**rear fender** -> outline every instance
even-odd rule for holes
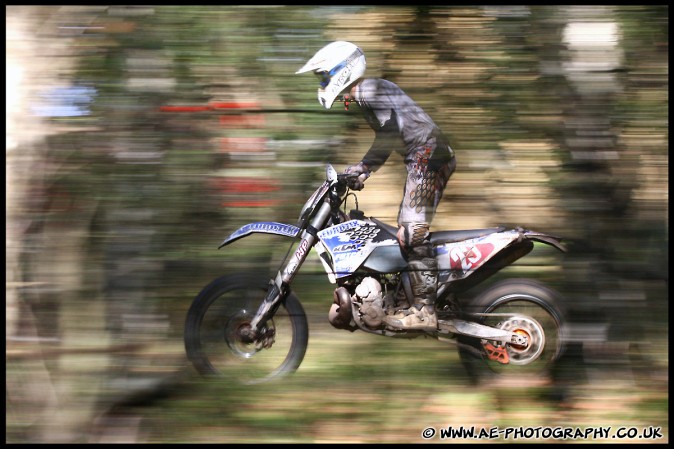
[[[255,222],[244,225],[228,236],[219,246],[218,249],[219,249],[235,241],[255,233],[273,234],[288,237],[297,237],[301,229],[292,225],[275,222]]]
[[[548,244],[556,248],[562,252],[566,252],[569,250],[561,242],[561,238],[547,234],[542,233],[523,229],[518,229],[520,235],[526,239]]]

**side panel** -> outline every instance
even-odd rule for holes
[[[391,244],[378,246],[374,249],[369,257],[365,261],[363,265],[365,268],[382,273],[394,273],[406,270],[408,263],[403,256],[397,240]]]
[[[504,255],[514,257],[511,263],[530,251],[533,247],[532,241],[538,241],[551,245],[564,252],[566,248],[561,243],[560,238],[537,232],[519,228],[495,233],[480,237],[463,241],[443,244],[436,247],[436,255],[443,283],[464,279],[501,253],[503,249],[516,242],[509,250],[513,249],[514,253]],[[524,245],[527,240],[530,245]],[[520,254],[520,250],[525,251]]]
[[[519,232],[507,231],[491,234],[486,236],[468,240],[440,245],[436,249],[436,257],[438,261],[438,268],[442,271],[448,270],[450,274],[447,280],[451,281],[467,277],[513,241],[519,238]]]
[[[218,248],[220,248],[248,235],[255,233],[262,233],[279,235],[289,237],[296,237],[300,229],[297,227],[292,225],[274,222],[253,222],[245,225],[235,231],[222,242]]]

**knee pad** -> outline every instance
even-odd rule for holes
[[[429,235],[429,231],[430,227],[429,223],[404,223],[400,225],[397,235],[398,240],[402,248],[407,252],[413,251],[415,248],[428,246],[429,243],[427,239]]]

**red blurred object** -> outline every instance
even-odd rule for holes
[[[212,187],[224,195],[227,199],[220,204],[224,207],[266,207],[278,205],[279,200],[270,198],[261,194],[266,194],[270,192],[278,191],[280,186],[277,180],[257,177],[219,177],[211,180]]]
[[[211,178],[209,182],[212,188],[226,198],[221,204],[222,207],[268,207],[277,205],[280,201],[269,198],[268,194],[281,189],[277,180],[259,176],[220,176]],[[262,128],[266,124],[259,103],[255,102],[211,102],[205,105],[167,105],[159,107],[161,112],[188,113],[209,112],[223,110],[222,114],[217,117],[220,125],[226,128]],[[247,158],[250,153],[263,153],[267,151],[267,137],[252,137],[238,136],[220,138],[219,152],[228,153],[234,158],[238,152],[239,157]],[[233,110],[233,112],[223,112],[226,110]]]

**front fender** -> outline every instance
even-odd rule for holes
[[[218,248],[219,249],[239,239],[254,233],[274,234],[289,237],[295,237],[300,233],[300,228],[292,225],[275,222],[255,222],[244,225],[228,236],[220,245]]]

